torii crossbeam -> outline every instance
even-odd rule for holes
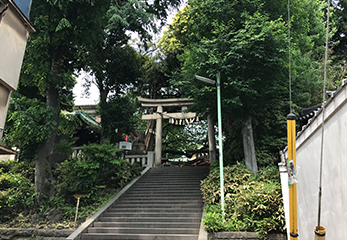
[[[178,119],[190,119],[196,117],[196,113],[189,112],[187,113],[181,112],[175,113],[171,113],[163,112],[163,107],[185,107],[193,104],[193,99],[187,98],[163,99],[149,99],[138,97],[139,102],[140,102],[142,107],[157,108],[156,112],[152,114],[148,114],[142,115],[142,120],[156,120],[156,130],[155,153],[155,166],[161,166],[162,152],[162,123],[163,119],[167,119],[171,118]]]

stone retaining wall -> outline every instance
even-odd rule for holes
[[[209,239],[214,240],[256,240],[258,239],[258,235],[256,233],[252,232],[217,232],[215,233],[209,233]],[[287,240],[286,234],[269,234],[268,239],[271,240]]]
[[[65,240],[74,230],[54,230],[32,229],[0,229],[0,240],[35,240],[39,239],[50,240]],[[257,240],[258,238],[257,234],[252,232],[219,232],[215,233],[209,233],[208,235],[210,240]],[[270,234],[268,237],[269,240],[287,240],[286,235],[284,234]]]
[[[7,229],[0,229],[0,240],[20,240],[24,239],[29,240],[33,239],[58,240],[62,240],[69,236],[73,231],[71,230],[54,230],[32,229],[11,229],[5,228]]]

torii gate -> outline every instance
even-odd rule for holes
[[[172,113],[163,112],[163,107],[185,107],[193,104],[193,99],[187,98],[163,99],[149,99],[138,97],[139,102],[140,102],[142,107],[153,108],[157,108],[157,111],[155,113],[142,115],[142,120],[156,120],[156,130],[155,153],[155,166],[161,166],[162,146],[162,123],[163,119],[171,119],[169,118],[178,119],[190,119],[196,117],[196,113],[189,112],[187,113],[182,112]]]

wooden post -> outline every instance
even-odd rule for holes
[[[156,167],[160,167],[161,166],[162,150],[162,123],[163,119],[162,112],[163,114],[163,109],[162,105],[158,105],[157,109],[156,126],[156,133],[155,152],[155,165]]]

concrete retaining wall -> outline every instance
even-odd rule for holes
[[[32,229],[0,229],[0,240],[35,240],[39,239],[52,240],[64,240],[74,231],[70,230],[54,230]],[[219,232],[215,233],[209,233],[208,237],[212,240],[254,240],[258,239],[258,234],[251,232]],[[268,237],[269,240],[287,240],[285,234],[270,234]]]
[[[209,239],[214,240],[256,240],[258,239],[258,235],[256,233],[252,232],[217,232],[215,233],[209,233]],[[268,237],[269,240],[287,240],[286,235],[287,234],[269,234]]]
[[[7,229],[0,229],[0,240],[14,240],[27,239],[25,240],[34,239],[56,240],[62,240],[69,236],[73,231],[71,230],[54,230],[32,229],[11,229],[5,228]]]

